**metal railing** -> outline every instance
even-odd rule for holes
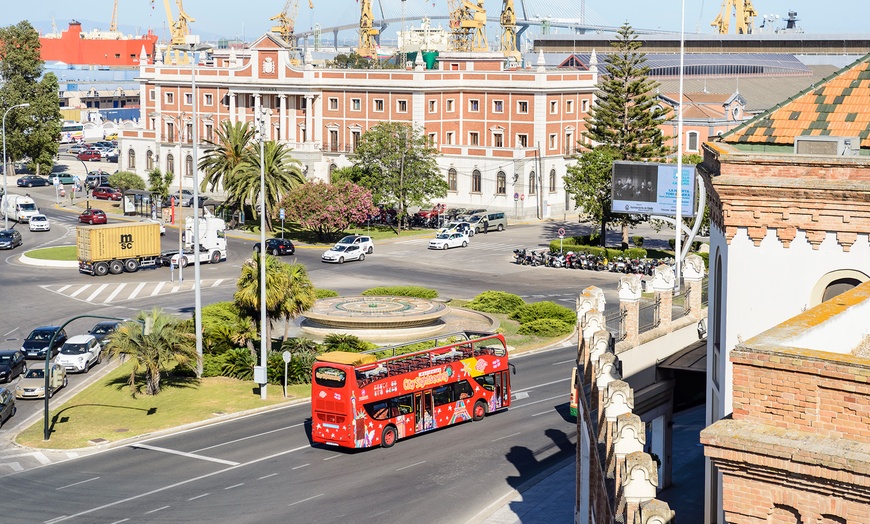
[[[691,287],[686,286],[681,292],[673,295],[672,310],[672,321],[687,315],[690,313]]]
[[[625,321],[626,313],[624,309],[621,308],[610,313],[605,316],[607,327],[615,341],[623,341],[626,337]]]
[[[651,304],[639,307],[638,316],[638,333],[643,333],[659,326],[660,322],[660,297],[657,296]]]

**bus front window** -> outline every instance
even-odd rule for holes
[[[327,366],[323,366],[316,369],[314,378],[317,385],[324,387],[337,388],[344,388],[346,381],[346,372],[343,370]]]

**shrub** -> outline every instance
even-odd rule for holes
[[[227,350],[223,355],[225,360],[221,368],[221,375],[242,380],[253,380],[253,369],[255,361],[249,350],[242,348]]]
[[[644,237],[642,236],[633,236],[632,238],[632,242],[635,246],[639,248],[643,246],[644,241]]]
[[[361,295],[366,296],[402,296],[429,299],[433,299],[438,297],[438,291],[420,286],[380,286],[371,288],[362,292]]]
[[[643,248],[634,248],[623,250],[612,248],[606,248],[569,243],[562,243],[562,252],[572,251],[576,253],[585,253],[597,256],[603,256],[609,259],[613,259],[619,256],[633,258],[644,258],[648,256],[647,251]],[[559,240],[555,240],[550,242],[549,246],[550,250],[558,252],[560,248]]]
[[[335,297],[339,296],[338,292],[330,289],[326,289],[317,288],[315,291],[316,298],[319,299]]]
[[[600,234],[594,233],[590,235],[582,235],[571,237],[569,241],[573,241],[576,245],[591,246],[600,246]]]
[[[217,354],[203,353],[203,370],[202,377],[213,377],[222,376],[222,369],[226,361],[225,353]]]
[[[668,240],[668,244],[670,249],[673,250],[675,249],[675,245],[676,241],[675,238],[669,238]]]
[[[518,333],[524,335],[530,335],[544,337],[552,337],[566,335],[573,331],[573,326],[561,320],[550,318],[542,318],[526,323],[522,324],[518,330]]]
[[[692,246],[692,251],[697,252],[699,249],[702,243],[701,241],[693,241]]]
[[[378,346],[365,341],[354,335],[334,333],[325,337],[321,347],[325,351],[336,351],[359,352],[373,349]]]
[[[498,291],[486,291],[476,296],[466,307],[473,310],[491,313],[509,313],[521,306],[525,304],[522,298],[514,294]]]
[[[517,321],[521,324],[525,324],[540,319],[554,319],[559,320],[572,326],[576,323],[576,312],[570,309],[548,301],[544,301],[524,305],[516,309],[510,314],[510,318]]]

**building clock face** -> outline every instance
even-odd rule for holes
[[[262,67],[262,71],[266,74],[270,74],[274,73],[275,69],[275,65],[273,60],[271,57],[267,57],[263,62]]]

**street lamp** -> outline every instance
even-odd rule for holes
[[[6,136],[5,123],[8,113],[12,110],[19,107],[30,107],[29,102],[10,106],[5,112],[2,119],[3,149],[3,196],[5,197],[7,193],[7,168],[8,166],[6,152]],[[8,213],[4,211],[4,229],[8,229]]]
[[[268,345],[270,341],[266,340],[266,324],[267,320],[266,303],[266,239],[265,232],[266,228],[265,219],[265,156],[264,149],[266,125],[266,108],[262,108],[259,116],[260,152],[260,265],[260,322],[261,330],[260,365],[262,374],[260,392],[261,399],[267,399],[267,361]]]
[[[196,87],[196,70],[200,52],[209,50],[212,46],[200,45],[198,36],[189,35],[187,45],[172,46],[175,50],[191,52],[192,56],[191,74],[192,90],[192,144],[193,182],[192,194],[194,250],[194,281],[195,301],[194,314],[196,339],[196,352],[198,356],[197,371],[197,378],[202,376],[202,361],[203,351],[201,306],[202,308],[200,273],[200,260],[199,209],[200,205],[198,188],[199,184],[198,169],[198,124],[197,119],[198,103]],[[179,262],[182,256],[183,246],[179,256]]]

